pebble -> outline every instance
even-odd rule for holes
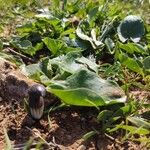
[[[86,150],[86,146],[82,145],[81,145],[76,149],[79,150]]]
[[[65,114],[61,114],[61,118],[64,119],[68,116]]]

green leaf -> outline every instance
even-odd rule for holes
[[[150,71],[150,56],[146,57],[143,61],[143,63],[144,69]]]
[[[128,15],[130,16],[125,17],[123,21],[120,24],[117,31],[118,31],[118,35],[120,40],[123,42],[125,42],[125,41],[130,39],[134,42],[139,42],[141,38],[145,31],[144,30],[143,20],[140,17],[132,15]]]
[[[125,44],[119,43],[119,48],[123,49],[124,50],[128,53],[133,54],[136,52],[137,53],[145,54],[146,53],[146,49],[141,45],[136,43],[129,43]]]
[[[117,110],[114,114],[115,116],[119,115],[117,116],[127,116],[135,111],[136,110],[135,106],[136,107],[134,102],[130,102],[132,103],[129,103],[122,107]]]
[[[60,40],[54,39],[52,39],[47,37],[43,39],[43,41],[47,47],[52,53],[52,54],[56,55],[61,49],[63,45],[63,44]]]
[[[88,68],[88,69],[97,73],[98,73],[98,65],[94,62],[91,61],[93,60],[90,60],[82,56],[82,57],[76,59],[76,63],[77,61],[78,63],[83,65]]]
[[[0,52],[0,60],[3,59],[5,59],[14,63],[17,65],[21,65],[22,64],[22,60],[21,62],[17,57],[16,59],[13,55],[2,52]]]
[[[51,83],[50,77],[49,79],[46,75],[41,75],[40,78],[40,82],[47,86]]]
[[[96,18],[97,13],[99,9],[99,6],[96,6],[91,9],[90,10],[88,14],[89,20],[91,21]]]
[[[33,32],[34,28],[35,28],[33,23],[29,22],[31,23],[24,24],[26,25],[22,25],[18,27],[17,26],[17,31],[23,34],[23,33],[32,32]]]
[[[87,34],[84,34],[81,28],[80,28],[82,21],[78,27],[77,26],[76,32],[77,36],[81,39],[85,41],[89,41],[91,45],[93,48],[94,49],[95,49],[103,45],[103,43],[102,42],[97,40],[96,38],[96,34],[95,29],[92,29],[91,32],[91,37],[86,35]]]
[[[62,37],[68,35],[69,35],[75,32],[75,29],[73,28],[66,30],[65,31],[61,33],[60,37]]]
[[[136,117],[127,117],[127,121],[128,120],[132,123],[138,127],[143,127],[141,128],[149,129],[150,131],[150,123],[145,120],[145,119],[138,117],[134,116]]]
[[[85,69],[80,69],[75,73],[67,78],[66,80],[62,81],[56,80],[52,81],[52,84],[47,87],[47,90],[52,93],[59,97],[63,102],[70,105],[85,106],[93,106],[97,107],[98,106],[102,106],[108,104],[112,102],[116,103],[121,102],[125,102],[126,100],[126,96],[125,96],[123,91],[115,84],[109,81],[101,79],[98,75],[92,72]]]
[[[60,56],[55,58],[51,60],[51,64],[53,65],[57,65],[60,70],[73,74],[74,73],[78,70],[82,68],[87,68],[92,71],[97,72],[98,72],[98,67],[96,63],[80,55],[82,54],[79,52],[71,52],[69,53],[68,54],[64,56]]]
[[[53,74],[52,66],[49,58],[46,58],[42,59],[42,60],[40,64],[40,67],[42,71],[45,75],[51,79]]]
[[[22,73],[31,78],[35,80],[36,80],[40,81],[40,77],[43,73],[41,70],[40,65],[38,64],[30,64],[32,65],[24,66],[26,65],[21,65],[20,68],[22,72]]]
[[[33,47],[32,43],[28,40],[22,40],[18,38],[12,41],[11,42],[12,45],[16,48],[20,50],[24,53],[28,54],[32,56],[36,54],[36,52],[43,48],[43,43],[37,43],[35,47]]]
[[[102,42],[96,39],[96,33],[95,29],[92,29],[91,32],[91,36],[93,41],[97,48],[98,47],[103,45],[103,43]]]
[[[97,134],[99,133],[96,131],[91,131],[87,133],[82,137],[85,141]]]
[[[110,54],[114,54],[115,50],[114,51],[115,43],[111,40],[113,39],[107,38],[105,39],[105,43],[110,53]]]
[[[69,105],[82,106],[90,106],[94,107],[101,106],[105,105],[104,101],[99,95],[92,91],[87,89],[82,88],[78,88],[69,90],[65,90],[61,89],[59,90],[60,87],[54,86],[56,87],[52,86],[51,85],[51,90],[49,87],[48,90],[49,91],[57,96],[65,103]],[[59,89],[56,89],[57,88]]]
[[[121,52],[118,56],[119,60],[120,60],[121,64],[125,66],[131,70],[140,74],[143,75],[143,69],[139,66],[138,62],[134,59],[129,57],[122,53]]]
[[[90,42],[94,50],[95,48],[96,50],[96,47],[94,43],[92,42],[94,42],[92,38],[88,36],[83,33],[80,27],[79,26],[76,30],[76,33],[79,38],[83,40],[88,41]]]
[[[102,121],[103,122],[107,120],[111,117],[112,117],[114,112],[109,110],[104,110],[100,112],[97,117],[98,121]]]
[[[21,40],[23,41],[18,41],[18,43],[16,43],[19,48],[21,49],[25,49],[25,50],[31,47],[32,47],[32,43],[28,40]]]
[[[0,50],[4,49],[3,48],[3,43],[1,39],[0,41]]]
[[[67,46],[67,45],[64,41],[56,39],[52,39],[48,37],[47,37],[43,39],[43,41],[47,47],[52,53],[53,55],[57,56],[61,54],[65,54],[71,51],[79,51],[79,48],[75,48]]]
[[[146,129],[142,128],[138,128],[133,126],[125,125],[117,125],[116,128],[119,129],[119,128],[122,129],[129,131],[131,134],[136,134],[145,135],[150,134],[150,131]]]

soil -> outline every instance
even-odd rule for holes
[[[35,143],[43,138],[45,140],[44,143],[50,143],[50,147],[45,144],[43,145],[44,149],[72,150],[96,150],[129,149],[137,150],[141,149],[141,145],[134,144],[131,142],[126,142],[122,143],[117,141],[116,139],[112,139],[103,135],[96,136],[86,141],[84,141],[82,137],[88,132],[93,130],[97,130],[101,128],[100,124],[96,120],[96,113],[94,110],[85,108],[67,108],[50,113],[50,123],[48,120],[48,115],[44,115],[42,119],[38,121],[32,119],[30,115],[27,114],[25,110],[23,105],[17,101],[13,100],[11,102],[7,100],[1,99],[0,106],[0,127],[1,125],[0,134],[0,150],[4,149],[5,144],[4,133],[4,128],[5,128],[13,146],[16,148],[20,147],[20,150],[24,149],[23,148],[29,140],[32,139],[32,146],[33,148]]]
[[[1,87],[0,107],[0,150],[3,150],[5,146],[5,142],[4,129],[6,129],[9,138],[13,147],[17,150],[22,150],[26,143],[30,141],[31,145],[29,149],[35,148],[41,140],[43,144],[41,149],[72,150],[107,150],[126,149],[133,150],[146,149],[137,143],[132,143],[131,141],[121,142],[119,136],[115,135],[112,137],[105,134],[100,134],[93,137],[85,141],[82,137],[87,133],[94,130],[100,131],[101,127],[100,123],[98,123],[96,118],[98,112],[92,108],[78,107],[72,107],[62,108],[55,111],[49,113],[49,119],[47,113],[38,121],[33,119],[27,112],[25,108],[23,95],[19,95],[21,89],[26,91],[30,84],[27,79],[20,74],[16,71],[14,66],[12,70],[11,63],[7,69],[5,65],[1,65],[0,76],[1,74],[1,82],[6,82],[0,85],[6,86],[3,94],[4,87]],[[7,80],[10,75],[16,79],[12,78],[16,82],[7,82],[10,80]],[[135,96],[141,95],[141,93],[135,92]],[[14,88],[13,91],[9,88],[11,87]],[[21,84],[25,82],[27,84]],[[14,95],[10,94],[14,92]]]

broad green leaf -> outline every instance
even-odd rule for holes
[[[64,71],[67,72],[72,73],[70,74],[75,73],[79,68],[80,70],[81,65],[75,62],[75,60],[79,57],[81,57],[81,54],[79,53],[72,52],[74,53],[69,53],[65,56],[63,55],[55,58],[51,60],[51,64],[53,65],[57,65],[59,69]]]
[[[28,40],[14,39],[16,40],[11,41],[11,44],[16,48],[20,50],[24,53],[28,54],[32,56],[36,54],[36,52],[43,48],[43,43],[37,43],[35,47],[33,47],[32,43]]]
[[[63,26],[62,25],[62,21],[56,17],[53,17],[48,19],[44,18],[42,19],[41,17],[40,20],[45,22],[43,22],[43,28],[44,26],[46,30],[47,26],[51,27],[50,28],[50,30],[54,30],[53,33],[56,38],[60,36],[60,35],[64,30]],[[40,23],[39,26],[40,28]]]
[[[106,105],[105,104],[104,100],[99,96],[99,95],[92,91],[88,89],[80,88],[79,88],[68,90],[58,89],[61,87],[54,86],[50,86],[52,87],[47,89],[47,90],[59,97],[65,104],[79,106],[92,106],[94,107]]]
[[[75,48],[67,46],[67,45],[64,41],[56,39],[52,39],[48,37],[47,37],[43,39],[43,41],[47,47],[52,53],[52,54],[56,56],[61,54],[65,54],[71,51],[79,51],[79,48]]]
[[[149,129],[150,131],[150,123],[145,120],[145,119],[138,117],[134,116],[136,117],[127,117],[127,121],[128,120],[132,123],[138,127],[143,127],[141,128]]]
[[[59,69],[72,74],[76,72],[78,70],[82,68],[87,68],[92,71],[97,72],[98,72],[98,67],[96,63],[80,55],[82,54],[79,52],[71,52],[69,53],[64,56],[65,55],[57,57],[53,59],[51,59],[51,64],[53,65],[57,65]]]
[[[94,62],[91,61],[93,60],[90,60],[82,56],[82,57],[76,59],[76,62],[83,65],[88,68],[88,69],[97,73],[98,73],[98,65]]]
[[[16,41],[16,46],[17,46],[21,49],[25,50],[31,48],[32,47],[32,43],[28,40],[21,40],[23,41],[18,41],[18,44]]]
[[[43,42],[39,42],[41,43],[37,43],[34,47],[34,54],[37,54],[35,53],[43,48]]]
[[[95,107],[104,105],[108,104],[112,102],[116,103],[120,102],[124,102],[126,101],[126,97],[124,94],[124,93],[121,88],[117,87],[119,86],[109,81],[101,79],[98,75],[86,69],[80,69],[75,73],[67,78],[66,80],[62,81],[56,80],[52,81],[52,84],[47,87],[47,90],[52,93],[59,97],[63,102],[70,105],[85,106],[95,106]]]
[[[43,41],[48,48],[52,53],[52,54],[56,55],[61,49],[63,45],[63,44],[60,40],[54,39],[52,39],[47,37],[43,39]]]
[[[143,63],[144,69],[150,71],[150,56],[146,57],[143,61]]]
[[[120,60],[121,64],[125,66],[131,70],[140,74],[143,75],[143,69],[139,66],[138,62],[134,59],[129,57],[122,53],[121,52],[118,56],[119,60]]]
[[[125,44],[119,43],[119,48],[123,49],[124,50],[128,53],[133,54],[136,52],[137,53],[145,54],[146,53],[146,49],[141,45],[136,43],[129,43]]]
[[[140,17],[132,15],[128,15],[130,16],[125,17],[123,21],[120,24],[117,31],[118,31],[118,35],[120,40],[123,42],[125,42],[125,41],[130,39],[134,42],[139,42],[141,38],[144,34],[145,31],[144,30],[143,20]]]
[[[76,38],[70,39],[70,38],[65,36],[64,38],[63,36],[63,41],[64,39],[65,43],[68,43],[66,44],[72,47],[76,47],[81,49],[84,50],[88,49],[90,47],[90,43],[88,43],[85,41],[81,41],[80,39]]]

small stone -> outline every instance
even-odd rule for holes
[[[65,114],[61,114],[61,118],[64,119],[68,116]]]
[[[76,149],[79,150],[86,150],[86,146],[82,145],[81,145]]]

